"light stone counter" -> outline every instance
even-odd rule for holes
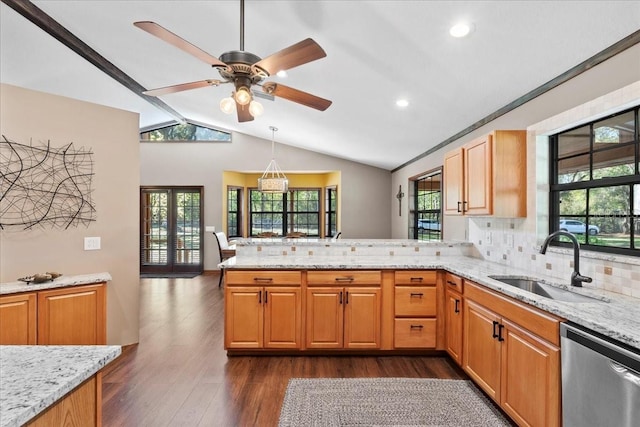
[[[401,269],[443,269],[529,304],[608,336],[640,350],[640,299],[630,297],[598,289],[589,288],[587,283],[582,289],[569,286],[569,276],[564,284],[553,278],[538,275],[534,277],[553,285],[578,293],[596,298],[593,302],[572,303],[549,299],[503,283],[488,277],[494,275],[528,277],[533,277],[531,273],[469,256],[431,256],[426,254],[418,256],[277,256],[246,256],[231,258],[220,265],[229,269]]]
[[[24,424],[45,410],[120,355],[121,346],[0,346],[0,427],[16,427]]]
[[[110,274],[106,272],[99,273],[69,276],[63,275],[54,280],[37,284],[18,281],[12,282],[0,283],[0,295],[34,291],[58,288],[72,286],[78,286],[111,281],[112,279]]]

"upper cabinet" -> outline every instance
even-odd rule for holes
[[[444,214],[449,215],[475,215],[505,217],[526,217],[526,130],[498,130],[474,140],[461,147],[446,153],[444,159]]]

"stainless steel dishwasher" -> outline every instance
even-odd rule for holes
[[[624,345],[580,326],[570,323],[563,323],[560,330],[561,336],[562,400],[563,427],[640,427],[640,351]]]

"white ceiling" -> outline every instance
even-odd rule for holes
[[[251,122],[238,123],[235,115],[228,116],[219,111],[219,100],[229,95],[231,86],[209,87],[163,96],[162,100],[187,119],[271,140],[270,125],[280,128],[275,138],[279,142],[388,169],[393,169],[640,29],[640,1],[289,1],[247,0],[245,6],[245,49],[263,58],[310,36],[326,51],[327,57],[290,70],[289,77],[269,79],[334,101],[324,113],[281,99],[260,101],[265,107],[264,115]],[[95,0],[73,1],[40,0],[33,3],[147,89],[217,77],[217,71],[195,58],[133,26],[133,21],[152,20],[215,56],[240,47],[240,0],[210,1],[101,1]],[[139,112],[141,128],[173,119],[94,67],[3,3],[0,7],[1,82]],[[450,26],[463,18],[474,25],[474,31],[467,38],[455,39],[447,34]],[[408,98],[410,106],[402,110],[395,105],[396,98]]]

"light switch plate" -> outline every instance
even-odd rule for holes
[[[84,240],[84,250],[100,250],[101,248],[101,238],[99,237],[85,237]]]

